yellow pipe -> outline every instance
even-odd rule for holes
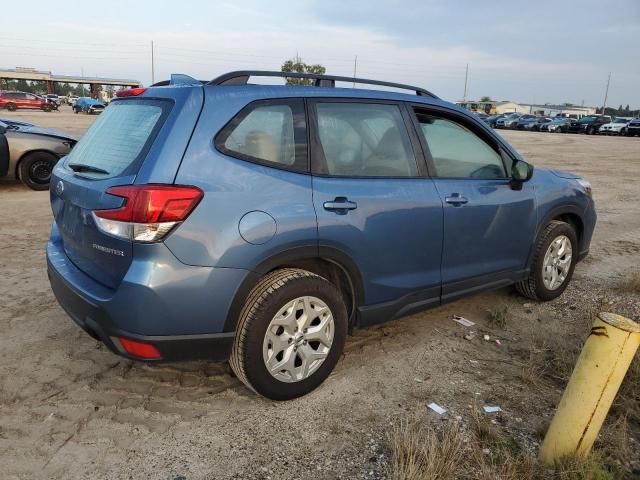
[[[622,316],[610,313],[600,313],[593,326],[584,346],[545,438],[540,451],[540,459],[547,464],[552,464],[564,457],[577,455],[584,456],[589,453],[628,369],[640,344],[640,325]]]

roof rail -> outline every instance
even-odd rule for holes
[[[165,86],[170,85],[201,85],[207,82],[194,79],[194,78],[184,74],[171,74],[170,80],[166,80],[157,82],[151,85],[151,87]]]
[[[436,95],[422,88],[403,84],[375,80],[350,77],[292,72],[248,70],[247,70],[245,71],[235,71],[224,74],[206,83],[208,85],[246,85],[250,77],[254,76],[271,77],[294,78],[307,79],[314,80],[314,86],[319,87],[335,87],[335,81],[384,86],[413,91],[419,96],[426,96],[438,98]]]

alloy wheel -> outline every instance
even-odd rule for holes
[[[263,358],[265,366],[271,375],[278,380],[289,383],[302,381],[310,377],[324,363],[333,343],[335,327],[333,315],[327,304],[318,298],[311,296],[302,296],[289,302],[279,309],[267,328],[263,342]]]
[[[561,286],[565,281],[570,271],[572,259],[572,248],[570,239],[564,235],[560,235],[553,240],[546,251],[543,262],[543,271],[542,273],[544,286],[549,290],[555,290]]]

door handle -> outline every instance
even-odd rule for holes
[[[461,206],[464,204],[468,203],[468,199],[467,198],[462,196],[458,193],[453,193],[449,196],[445,197],[445,202],[451,204],[455,206]]]
[[[357,204],[354,202],[348,200],[347,197],[337,197],[332,201],[328,201],[323,203],[323,208],[328,211],[333,211],[338,214],[346,214],[348,210],[353,210],[357,208]]]

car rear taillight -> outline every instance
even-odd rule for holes
[[[109,188],[106,193],[125,199],[123,205],[117,209],[101,210],[96,210],[92,212],[94,220],[98,228],[105,233],[121,238],[139,242],[147,243],[160,241],[176,226],[187,218],[203,197],[203,192],[199,188],[192,186],[148,184],[149,185],[136,185],[118,186]]]
[[[118,339],[123,348],[129,355],[143,359],[161,359],[161,354],[154,345],[147,343],[136,341],[122,337],[118,337]]]
[[[142,94],[146,91],[146,88],[130,88],[132,89],[127,89],[121,90],[116,92],[116,97],[121,97],[138,96]]]

